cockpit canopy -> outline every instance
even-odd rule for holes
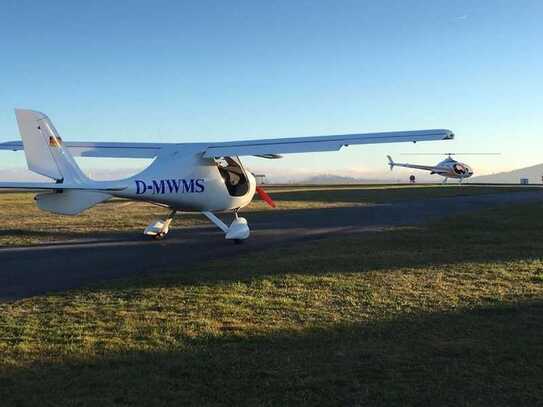
[[[465,164],[457,162],[452,166],[454,173],[460,176],[468,176],[473,174],[473,172],[471,168]]]
[[[249,191],[249,182],[244,169],[238,157],[223,157],[215,159],[219,171],[224,181],[229,194],[236,197],[243,196]]]

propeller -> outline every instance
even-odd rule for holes
[[[256,188],[256,192],[257,192],[261,200],[265,201],[270,207],[275,208],[276,208],[276,204],[275,203],[269,195],[262,187],[258,186]]]

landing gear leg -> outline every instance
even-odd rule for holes
[[[228,240],[232,240],[235,244],[239,244],[249,237],[250,231],[246,219],[238,216],[237,211],[234,212],[234,219],[229,227],[214,214],[208,211],[206,211],[201,214],[203,214],[220,229],[225,233],[225,238]]]
[[[168,233],[170,225],[177,211],[176,209],[172,209],[165,219],[156,220],[147,226],[144,231],[144,235],[152,237],[157,240],[164,239]]]
[[[247,231],[247,235],[246,237],[236,238],[230,238],[230,240],[233,240],[234,244],[238,245],[243,243],[249,235],[249,230],[246,219],[244,218],[240,218],[238,215],[238,210],[234,210],[234,219],[231,225],[231,227],[236,224],[239,226],[245,226],[245,227]],[[243,235],[244,231],[240,234]],[[240,235],[239,233],[236,234]],[[225,238],[229,239],[228,237]]]

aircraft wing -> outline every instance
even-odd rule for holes
[[[207,143],[181,143],[177,146],[198,146],[201,150],[204,157],[243,156],[260,156],[266,158],[278,158],[279,154],[331,151],[337,151],[345,146],[363,144],[371,144],[405,142],[410,142],[453,139],[454,135],[450,130],[440,129],[429,130],[371,133],[322,136],[310,137],[268,139]],[[164,143],[81,142],[70,142],[64,141],[63,145],[73,156],[88,157],[143,158],[152,158],[158,155],[161,149],[176,144]],[[10,150],[14,151],[23,150],[23,144],[19,141],[0,143],[0,150]]]
[[[431,130],[393,132],[337,135],[310,137],[269,139],[225,142],[204,144],[205,148],[203,157],[242,156],[251,155],[255,156],[297,153],[332,151],[337,151],[345,146],[363,144],[369,144],[424,141],[453,139],[454,135],[450,130],[437,129]]]
[[[83,157],[99,157],[104,158],[108,157],[115,158],[152,158],[158,155],[159,149],[172,144],[160,143],[146,143],[102,142],[68,142],[63,142],[64,147],[74,156]],[[0,143],[0,150],[5,150],[18,151],[24,149],[22,141],[11,141],[9,142]]]

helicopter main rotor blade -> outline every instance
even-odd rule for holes
[[[448,153],[426,153],[422,152],[424,153],[400,153],[400,155],[425,156],[423,155],[449,155],[447,156],[456,155],[501,155],[501,153],[494,152],[474,153],[460,153],[456,152]]]

